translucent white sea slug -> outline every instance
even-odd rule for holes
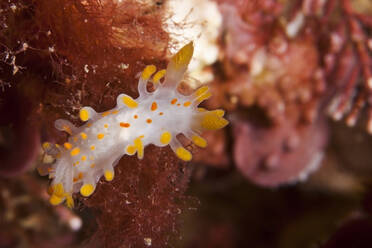
[[[181,145],[176,136],[181,133],[200,147],[205,147],[208,143],[199,135],[205,130],[214,130],[222,128],[228,124],[227,120],[223,118],[224,110],[209,111],[197,107],[201,102],[209,98],[211,94],[207,86],[202,86],[190,95],[182,95],[177,90],[193,54],[193,43],[189,43],[171,58],[166,70],[160,70],[156,72],[156,67],[152,65],[147,66],[141,74],[138,85],[139,97],[134,99],[127,95],[121,93],[117,98],[117,107],[102,113],[97,113],[90,107],[84,107],[79,111],[80,119],[86,123],[80,127],[76,127],[66,120],[56,120],[55,127],[59,130],[64,131],[70,134],[67,142],[61,145],[48,143],[43,144],[44,152],[54,158],[53,163],[43,164],[38,168],[40,174],[53,178],[49,191],[51,204],[56,205],[66,201],[67,206],[72,207],[74,203],[72,197],[72,193],[80,191],[81,195],[88,197],[94,192],[97,183],[102,176],[108,181],[114,180],[114,167],[123,155],[137,155],[138,159],[142,159],[144,155],[144,149],[149,143],[161,147],[169,145],[178,157],[186,162],[192,160],[192,154]],[[151,92],[147,92],[147,84],[150,79],[156,89]],[[164,78],[163,83],[159,82]]]

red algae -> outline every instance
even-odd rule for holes
[[[67,209],[53,209],[45,200],[45,184],[40,183],[38,179],[29,174],[26,174],[21,176],[13,178],[2,178],[0,182],[0,209],[2,214],[0,224],[0,247],[23,247],[27,246],[34,247],[77,247],[78,239],[78,234],[68,227],[74,219],[79,219]]]
[[[30,106],[30,100],[15,89],[8,89],[6,95],[0,94],[2,101],[0,104],[0,176],[4,177],[13,177],[22,173],[31,167],[36,159],[39,152],[40,142],[40,133],[38,127],[32,119],[32,103]]]
[[[112,107],[118,94],[124,92],[134,97],[137,93],[137,85],[136,74],[143,69],[145,64],[154,64],[160,68],[164,66],[164,57],[168,42],[168,37],[161,27],[161,9],[157,6],[142,5],[135,1],[129,1],[121,4],[108,1],[101,4],[93,1],[85,4],[67,1],[61,6],[56,7],[60,2],[47,1],[40,5],[39,20],[57,28],[52,30],[56,43],[55,48],[58,54],[58,59],[66,58],[68,62],[66,71],[61,71],[63,82],[56,87],[48,88],[45,97],[45,113],[64,111],[71,118],[82,105],[89,105],[100,111]],[[105,247],[127,247],[140,246],[150,242],[153,247],[165,247],[178,235],[176,219],[182,208],[184,191],[187,184],[188,174],[183,174],[177,159],[171,152],[150,149],[142,162],[132,158],[123,158],[115,169],[115,180],[109,184],[103,183],[97,187],[97,192],[90,198],[83,201],[84,204],[96,210],[98,229],[88,243],[90,247],[98,244]],[[56,13],[46,11],[51,8],[58,9]]]
[[[163,29],[163,7],[161,2],[119,1],[72,1],[68,0],[34,1],[20,1],[12,3],[2,3],[4,18],[0,37],[2,57],[1,68],[8,73],[0,79],[3,87],[8,95],[8,81],[11,87],[23,85],[26,92],[31,91],[33,85],[38,85],[38,94],[31,99],[33,108],[29,117],[37,123],[36,127],[44,129],[41,136],[43,141],[63,142],[66,138],[64,134],[55,130],[53,123],[57,118],[66,118],[79,125],[77,111],[84,105],[92,106],[99,112],[115,106],[117,95],[124,92],[132,97],[137,95],[137,82],[136,75],[148,64],[153,64],[160,68],[165,68],[169,36]],[[123,158],[115,170],[116,179],[110,184],[102,183],[97,187],[97,192],[89,199],[81,201],[87,206],[96,210],[97,218],[96,233],[88,243],[96,246],[113,247],[136,247],[150,244],[154,247],[166,247],[179,236],[177,216],[183,211],[185,199],[184,193],[190,175],[183,170],[182,165],[169,149],[163,150],[147,147],[145,160],[139,161],[133,158]],[[25,136],[23,140],[31,139],[39,141],[38,131],[26,131],[18,133]],[[25,74],[38,84],[21,84]],[[34,149],[28,151],[35,152],[38,146],[33,144]]]
[[[187,185],[190,171],[181,165],[183,164],[172,153],[169,149],[162,149],[151,146],[145,149],[146,155],[143,160],[139,160],[133,157],[124,157],[117,166],[115,174],[115,179],[109,183],[104,182],[97,188],[97,192],[87,199],[84,199],[84,204],[97,210],[97,222],[99,226],[99,230],[93,237],[87,247],[92,247],[96,242],[103,243],[105,247],[145,247],[146,243],[150,242],[152,247],[163,247],[171,245],[179,234],[177,227],[177,218],[183,211],[186,198],[184,194]]]

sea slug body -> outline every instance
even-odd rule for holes
[[[199,135],[205,130],[214,130],[222,128],[228,124],[227,120],[223,118],[224,110],[209,111],[198,107],[201,102],[209,98],[211,94],[207,86],[203,86],[188,96],[180,94],[177,89],[178,85],[181,81],[193,54],[193,42],[185,46],[171,58],[166,70],[160,70],[156,72],[156,67],[152,65],[147,66],[141,74],[138,85],[139,97],[135,99],[122,93],[117,98],[117,107],[99,114],[90,107],[84,107],[79,111],[80,119],[86,123],[80,127],[76,127],[66,120],[56,120],[55,127],[59,130],[64,131],[70,134],[68,141],[62,145],[47,143],[42,144],[46,154],[55,158],[54,162],[42,164],[38,169],[41,175],[48,175],[53,178],[49,191],[51,204],[56,205],[66,201],[67,206],[72,207],[74,203],[72,197],[72,193],[80,191],[81,195],[88,197],[94,192],[98,180],[104,175],[105,180],[110,181],[114,179],[114,167],[123,155],[136,155],[141,160],[144,156],[144,149],[149,143],[161,147],[169,145],[178,157],[186,162],[192,160],[192,155],[176,138],[177,134],[182,134],[200,147],[205,147],[208,143]],[[152,92],[147,92],[147,84],[150,79],[156,89]],[[163,83],[159,82],[164,78]]]

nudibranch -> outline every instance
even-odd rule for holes
[[[55,122],[55,126],[58,130],[65,131],[70,135],[66,143],[59,145],[46,142],[42,145],[45,153],[53,158],[52,163],[45,163],[38,167],[40,175],[49,175],[53,180],[48,191],[51,196],[49,202],[55,206],[65,201],[68,207],[72,207],[74,203],[72,194],[79,191],[82,196],[89,197],[94,191],[97,183],[103,174],[106,181],[111,181],[114,177],[114,167],[123,155],[136,155],[141,160],[144,156],[144,149],[149,143],[161,147],[169,145],[178,157],[186,162],[192,160],[192,154],[182,146],[176,136],[181,133],[199,147],[206,147],[207,143],[200,135],[204,130],[216,130],[222,128],[229,123],[224,117],[224,110],[217,110],[209,111],[197,106],[211,96],[208,86],[199,87],[192,95],[184,95],[178,92],[178,86],[182,79],[190,61],[194,50],[192,41],[177,52],[171,59],[166,69],[157,71],[154,65],[147,66],[141,73],[138,85],[139,97],[135,99],[125,94],[120,94],[117,98],[117,107],[99,114],[90,107],[83,107],[80,111],[80,120],[86,123],[80,127],[76,127],[68,121],[60,119]],[[147,85],[149,81],[153,83],[154,92],[147,91]]]

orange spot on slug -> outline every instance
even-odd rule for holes
[[[83,132],[81,134],[80,132],[80,136],[83,138],[81,139],[85,139],[83,140],[87,139],[87,134]]]
[[[71,144],[67,142],[65,144],[64,142],[64,147],[68,150],[70,150],[72,148],[72,144]]]
[[[126,128],[130,127],[130,123],[126,123],[120,122],[120,126]]]
[[[110,111],[107,111],[103,113],[102,112],[101,116],[104,117],[110,114]]]
[[[188,101],[184,103],[184,106],[187,107],[191,105],[191,103],[192,102]]]
[[[151,106],[151,111],[155,111],[157,108],[157,103],[155,102],[153,102]]]

